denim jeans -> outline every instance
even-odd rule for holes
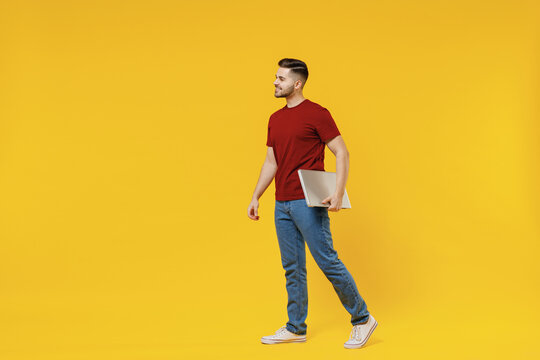
[[[334,249],[331,235],[328,208],[324,207],[308,207],[305,199],[281,201],[276,200],[275,207],[275,225],[280,249],[282,265],[285,271],[286,283],[286,288],[288,295],[287,311],[289,320],[286,325],[288,331],[301,335],[306,334],[307,327],[306,323],[308,303],[305,243],[306,243],[316,263],[331,283],[344,307],[351,315],[351,321],[353,325],[367,321],[370,316],[365,302],[358,291],[354,280]]]

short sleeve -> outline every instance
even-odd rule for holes
[[[316,117],[315,126],[317,132],[321,140],[325,142],[341,134],[334,120],[329,111],[325,108],[323,108],[320,113],[320,115]]]
[[[273,147],[273,142],[271,136],[271,131],[270,120],[268,123],[267,138],[266,146],[267,145],[269,147]]]

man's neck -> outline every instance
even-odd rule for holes
[[[287,107],[291,108],[296,106],[298,105],[306,99],[300,94],[298,94],[293,97],[289,98],[286,98],[287,102]]]

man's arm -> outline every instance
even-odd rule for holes
[[[248,208],[248,216],[253,220],[259,220],[258,211],[258,207],[259,205],[258,200],[262,195],[271,183],[274,178],[277,171],[278,166],[276,161],[272,147],[268,147],[266,158],[261,169],[261,170],[257,184],[255,188],[251,202]]]
[[[341,135],[339,135],[326,142],[326,144],[336,157],[336,190],[333,195],[323,200],[323,204],[330,200],[331,207],[327,208],[331,211],[339,211],[341,208],[342,199],[345,191],[345,187],[348,175],[349,167],[349,153]]]

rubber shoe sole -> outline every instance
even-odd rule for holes
[[[261,343],[266,344],[276,344],[287,343],[302,342],[306,342],[306,337],[302,337],[304,338],[297,338],[285,340],[281,340],[265,339],[261,339]]]

